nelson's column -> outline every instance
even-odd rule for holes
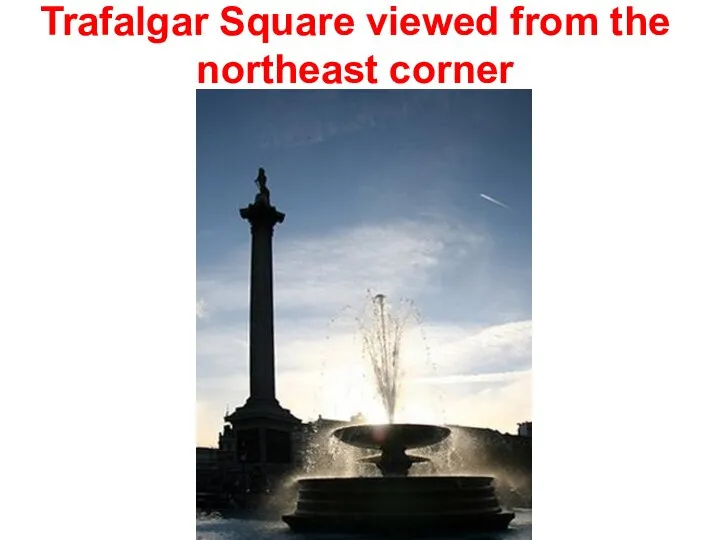
[[[250,394],[244,405],[225,417],[225,421],[230,424],[220,436],[220,449],[225,451],[245,484],[245,489],[253,491],[267,489],[269,483],[289,470],[294,462],[293,434],[302,422],[288,411],[280,406],[275,393],[274,318],[272,240],[275,225],[283,222],[285,215],[270,204],[270,195],[264,170],[260,168],[256,183],[258,190],[254,203],[240,210],[241,217],[249,222],[251,230],[250,306],[249,331]]]

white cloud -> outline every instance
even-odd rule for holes
[[[448,357],[454,359],[453,373],[459,374],[471,372],[494,373],[515,370],[530,367],[532,344],[532,321],[527,320],[497,325],[466,332],[463,337],[454,340],[443,337],[443,331],[439,331],[435,339],[434,348],[441,357]]]
[[[206,309],[205,307],[205,303],[203,299],[200,299],[196,301],[196,318],[198,319],[202,319],[206,318],[208,314]]]
[[[441,266],[446,268],[461,264],[466,257],[479,255],[483,244],[483,236],[475,232],[441,223],[415,223],[407,220],[383,225],[365,225],[333,234],[307,239],[276,240],[274,268],[276,311],[305,310],[306,316],[308,312],[329,314],[347,304],[361,305],[367,289],[381,291],[392,297],[411,296],[418,291],[432,287],[431,275]],[[214,312],[246,310],[248,303],[248,253],[246,248],[221,266],[201,273],[197,286],[197,293],[204,301],[206,307]]]
[[[517,423],[532,419],[532,374],[528,371],[517,374],[509,384],[496,387],[485,388],[477,392],[466,395],[454,400],[448,401],[447,416],[452,419],[452,424],[459,425],[471,425],[487,427],[510,433],[516,433]]]

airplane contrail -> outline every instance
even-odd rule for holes
[[[480,192],[480,197],[490,202],[500,206],[504,208],[509,209],[509,206],[508,206],[501,202],[485,194],[481,193]]]

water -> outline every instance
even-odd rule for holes
[[[242,519],[198,518],[196,522],[196,540],[320,540],[383,539],[389,537],[328,534],[308,534],[292,533],[284,522],[275,520],[269,521]],[[516,517],[510,525],[510,529],[499,533],[467,534],[444,537],[432,537],[436,540],[530,540],[532,535],[532,511],[515,509]]]
[[[400,362],[400,347],[403,332],[409,313],[397,315],[391,312],[386,303],[386,295],[378,294],[371,298],[369,305],[369,313],[358,319],[362,336],[363,352],[370,360],[375,378],[376,388],[384,407],[388,423],[394,422],[399,386]]]
[[[327,327],[317,390],[314,394],[314,414],[332,418],[351,418],[353,423],[385,424],[390,423],[419,423],[444,425],[447,421],[442,386],[433,386],[431,390],[424,384],[415,384],[419,380],[438,375],[438,364],[433,361],[428,337],[425,331],[420,311],[411,299],[403,298],[392,300],[388,296],[368,290],[365,302],[359,308],[347,304],[329,319]]]

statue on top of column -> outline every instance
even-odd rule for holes
[[[258,191],[252,204],[245,208],[240,208],[240,214],[242,218],[248,220],[252,223],[259,222],[273,226],[278,223],[282,223],[285,216],[283,213],[277,211],[270,203],[270,191],[267,186],[267,177],[263,168],[259,168],[258,175],[254,181],[257,187]]]
[[[258,175],[254,182],[258,188],[258,193],[255,202],[260,203],[261,202],[268,205],[270,204],[270,193],[267,187],[267,179],[264,168],[259,168]]]

